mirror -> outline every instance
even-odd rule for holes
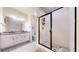
[[[5,27],[5,32],[12,32],[21,31],[25,31],[24,28],[25,23],[26,21],[25,20],[21,20],[18,18],[14,19],[16,18],[8,17],[7,15],[4,19]]]

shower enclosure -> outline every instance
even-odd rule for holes
[[[52,32],[50,28],[51,28],[50,24],[51,26],[50,22],[52,21],[48,19],[51,19],[50,15],[51,17],[51,14],[49,14],[40,18],[40,44],[43,44],[41,45],[48,47],[46,48],[52,49],[51,46],[51,37],[50,37],[52,34]]]
[[[75,8],[73,7],[60,7],[55,10],[53,10],[53,11],[39,17],[39,38],[38,36],[39,40],[38,41],[40,45],[41,45],[51,50],[58,52],[60,51],[65,52],[76,51],[76,47],[75,49],[76,43],[75,45],[76,41],[75,43],[76,39],[74,38],[76,38],[75,33]]]

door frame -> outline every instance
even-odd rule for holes
[[[77,52],[77,7],[74,7],[75,11],[75,16],[74,14],[75,20],[75,26],[74,24],[75,28],[74,31],[75,29],[74,33],[75,31],[74,36],[74,52]]]
[[[42,43],[40,43],[40,19],[41,17],[39,17],[38,25],[39,24],[38,26],[39,35],[38,36],[39,37],[38,42],[41,45],[45,47],[52,50],[52,17],[51,16],[52,16],[52,12],[45,15],[43,15],[46,16],[46,15],[50,15],[50,28],[51,28],[51,30],[49,30],[50,31],[50,48],[42,44]],[[42,17],[43,17],[43,16]]]

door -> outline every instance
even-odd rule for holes
[[[46,47],[50,48],[50,14],[47,15],[40,18],[40,44],[41,44]]]
[[[74,27],[74,20],[75,22],[74,14],[74,8],[72,7],[64,7],[66,8],[62,8],[54,12],[52,12],[52,29],[53,27],[52,32],[53,32],[52,39],[52,46],[58,47],[57,48],[61,47],[64,48],[65,51],[74,51],[74,30],[75,32]],[[54,47],[52,47],[52,48],[53,48]]]

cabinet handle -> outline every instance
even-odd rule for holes
[[[49,32],[52,32],[50,29]]]

